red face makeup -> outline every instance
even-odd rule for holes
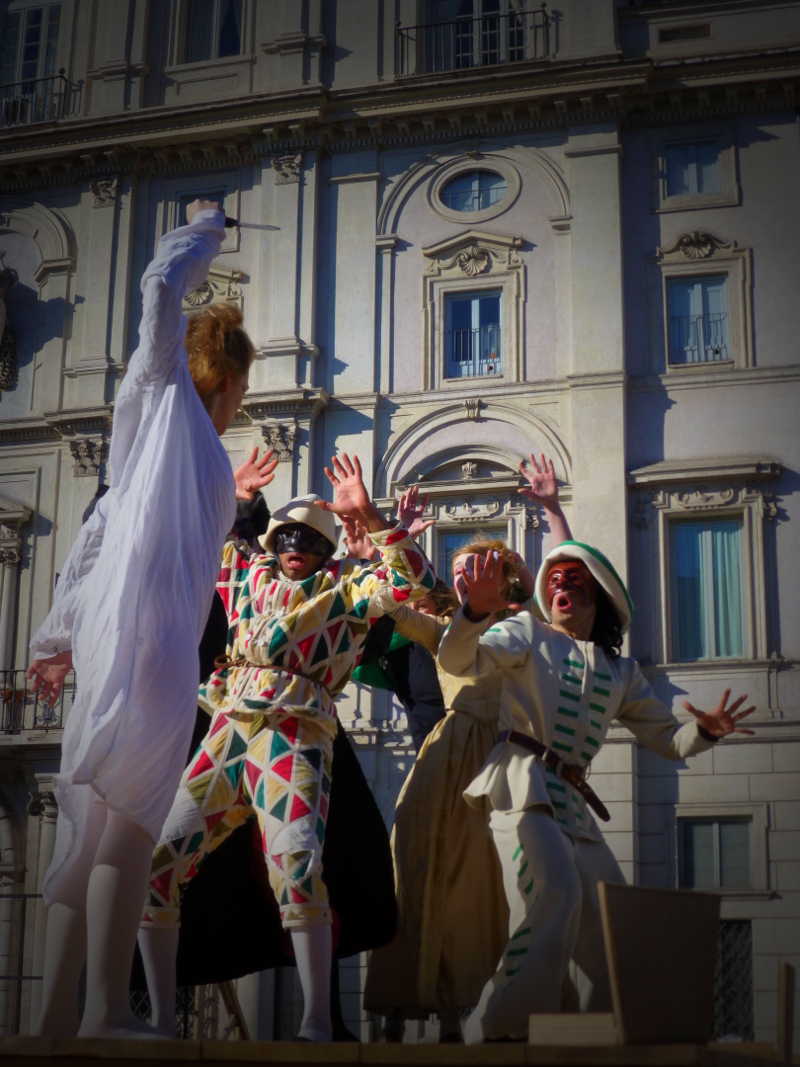
[[[547,576],[546,591],[547,604],[551,611],[555,611],[560,614],[569,614],[577,608],[589,609],[595,602],[598,589],[598,583],[584,563],[576,560],[566,560],[555,563],[550,569]]]

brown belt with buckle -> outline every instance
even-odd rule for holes
[[[553,750],[537,740],[519,732],[504,730],[499,733],[498,741],[515,744],[530,751],[556,772],[557,776],[577,790],[597,815],[605,822],[610,821],[610,815],[605,806],[583,777],[581,770],[577,765],[568,763],[561,759]]]

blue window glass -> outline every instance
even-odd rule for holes
[[[445,377],[450,378],[499,375],[502,371],[501,334],[501,294],[498,290],[468,294],[449,295],[446,300]]]
[[[696,278],[668,279],[667,298],[669,353],[669,363],[674,365],[725,360],[729,359],[727,300],[727,280],[725,276]]]
[[[708,194],[720,192],[719,151],[719,143],[717,139],[712,140],[672,143],[664,145],[664,156],[666,175],[665,197]]]
[[[741,523],[736,520],[710,522],[673,522],[670,527],[671,587],[671,608],[673,657],[680,661],[689,661],[742,656],[744,643],[740,546]]]
[[[482,210],[499,202],[506,194],[508,190],[507,182],[501,175],[487,171],[473,171],[456,177],[446,184],[440,195],[443,204],[452,210],[462,212],[473,212]]]
[[[750,840],[751,820],[747,818],[731,818],[727,819],[680,819],[679,824],[679,854],[680,862],[679,883],[682,888],[713,889],[737,889],[751,887]]]

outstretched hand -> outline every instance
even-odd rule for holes
[[[53,706],[61,693],[66,676],[72,668],[73,664],[71,650],[43,659],[36,659],[27,670],[26,678],[32,681],[31,689],[43,702]]]
[[[539,504],[548,509],[555,509],[558,505],[558,488],[552,460],[548,460],[543,453],[540,457],[541,465],[537,464],[534,454],[530,453],[530,467],[526,461],[521,461],[518,466],[519,471],[530,484],[530,488],[518,488],[518,493],[524,495],[534,502]]]
[[[326,466],[325,473],[334,488],[334,498],[333,503],[321,500],[315,501],[316,505],[341,517],[347,516],[362,517],[362,513],[371,507],[371,501],[363,481],[362,469],[358,457],[354,455],[351,461],[347,453],[342,453],[341,458],[334,456],[332,460],[333,470]]]
[[[347,558],[359,561],[366,560],[371,562],[378,557],[379,553],[377,548],[368,536],[366,528],[361,521],[351,516],[343,516],[343,523],[345,538]]]
[[[455,581],[455,588],[461,602],[469,608],[469,613],[475,616],[482,616],[505,610],[518,611],[523,605],[508,602],[502,594],[500,587],[502,577],[503,561],[499,554],[490,551],[485,558],[478,554],[471,558],[471,567],[459,568]]]
[[[425,495],[420,503],[418,499],[419,491],[417,485],[412,485],[406,493],[400,495],[397,507],[397,518],[407,529],[411,537],[416,541],[424,531],[435,524],[435,519],[424,520],[423,516],[428,504],[429,496]]]
[[[753,735],[754,731],[737,726],[739,721],[753,712],[756,708],[752,706],[741,712],[734,714],[746,699],[747,695],[743,693],[728,709],[726,706],[731,693],[731,689],[726,689],[717,707],[712,712],[702,712],[695,708],[686,700],[682,706],[693,715],[701,727],[714,737],[721,738],[735,732],[749,735]]]
[[[262,457],[258,459],[258,447],[255,447],[248,460],[234,471],[234,477],[236,485],[236,498],[243,500],[253,500],[256,492],[272,482],[275,470],[279,462],[278,458],[272,458],[274,453],[272,449],[266,451]]]

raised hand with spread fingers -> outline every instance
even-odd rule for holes
[[[436,524],[434,519],[424,520],[423,516],[428,504],[429,497],[427,493],[419,502],[419,488],[414,484],[405,492],[399,498],[396,512],[397,518],[408,530],[413,539],[417,540],[424,531]]]
[[[378,556],[378,549],[368,536],[365,526],[359,519],[343,515],[342,520],[344,529],[346,548],[346,556],[352,560],[373,562]]]
[[[274,472],[279,462],[278,458],[273,458],[274,453],[272,449],[267,450],[262,457],[258,459],[258,447],[255,447],[248,460],[233,471],[236,485],[236,498],[242,500],[253,500],[256,492],[271,483],[274,478]]]
[[[722,738],[736,732],[753,736],[755,731],[738,726],[739,721],[748,716],[755,710],[755,705],[735,714],[747,698],[747,694],[742,694],[728,709],[726,706],[731,694],[731,689],[727,688],[717,706],[712,712],[703,712],[697,709],[688,701],[684,701],[683,707],[693,715],[702,729],[715,738]]]
[[[543,507],[550,528],[552,547],[558,546],[561,542],[572,539],[572,535],[558,498],[558,487],[553,462],[542,453],[538,464],[532,452],[528,461],[521,460],[517,468],[523,477],[529,483],[529,487],[520,487],[517,492]]]
[[[341,458],[336,456],[332,458],[332,469],[326,466],[325,473],[334,490],[334,502],[318,500],[316,505],[342,518],[349,516],[360,520],[368,532],[376,532],[390,528],[391,524],[387,522],[373,504],[364,484],[361,465],[358,457],[354,455],[351,459],[347,453],[342,453]]]

